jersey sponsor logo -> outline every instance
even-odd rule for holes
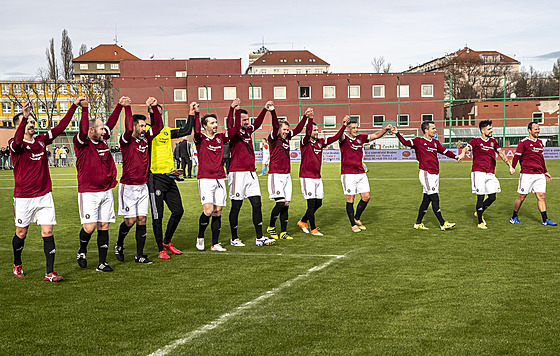
[[[222,145],[218,146],[208,145],[207,148],[212,151],[214,151],[214,152],[222,149]],[[219,141],[219,139],[217,140]],[[217,142],[219,143],[221,142]]]
[[[44,152],[42,152],[38,154],[34,153],[32,153],[30,159],[35,161],[39,161],[44,154]]]
[[[350,146],[353,150],[357,150],[362,149],[362,145],[357,145],[351,144]]]
[[[137,149],[140,153],[144,154],[145,153],[147,148],[149,147],[147,146],[145,146],[141,145],[143,146],[138,146]]]

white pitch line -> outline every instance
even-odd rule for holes
[[[270,290],[258,297],[250,301],[239,306],[231,312],[224,314],[207,324],[186,334],[183,338],[177,340],[168,345],[163,347],[152,353],[148,356],[161,356],[166,355],[174,350],[178,347],[191,341],[197,337],[210,331],[220,326],[225,323],[230,319],[239,315],[245,311],[252,308],[261,302],[274,296],[284,289],[288,288],[298,281],[305,278],[309,277],[312,273],[317,272],[325,268],[340,258],[344,257],[344,255],[339,255],[320,265],[315,266],[309,269],[304,273],[299,275],[292,279],[281,284],[277,287]]]

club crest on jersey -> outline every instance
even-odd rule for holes
[[[221,140],[218,138],[216,139],[217,143],[221,143]]]
[[[20,225],[22,223],[22,219],[19,219],[17,220]]]
[[[155,194],[158,196],[162,195],[161,194],[161,190],[156,190]]]
[[[164,131],[164,135],[167,136],[170,134],[166,131]]]
[[[86,219],[90,219],[90,214],[86,214],[85,217]]]
[[[39,140],[39,145],[40,143],[41,147],[45,147],[44,143],[40,141]]]
[[[357,143],[360,144],[361,144],[361,140],[359,139],[357,139]]]

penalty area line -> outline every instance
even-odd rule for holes
[[[260,303],[274,296],[285,289],[290,287],[295,283],[310,276],[312,274],[322,270],[345,255],[339,255],[330,259],[326,262],[308,269],[305,273],[299,275],[292,279],[285,282],[254,299],[239,306],[232,311],[224,314],[207,324],[186,334],[181,338],[165,346],[148,355],[151,356],[160,356],[167,355],[178,347],[191,341],[197,337],[206,333],[222,325],[231,319],[256,306]]]

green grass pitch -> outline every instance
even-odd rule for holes
[[[239,236],[248,245],[242,249],[229,246],[228,206],[223,212],[221,241],[228,253],[209,252],[210,230],[206,233],[207,250],[201,253],[194,248],[201,208],[195,179],[179,183],[186,211],[172,242],[185,253],[165,261],[159,260],[149,218],[146,251],[155,263],[147,266],[134,263],[135,242],[133,229],[125,242],[125,263],[118,262],[112,252],[121,218],[110,227],[109,261],[114,273],[96,273],[97,250],[95,233],[90,243],[87,269],[78,268],[76,257],[79,227],[75,168],[51,168],[58,224],[54,227],[57,250],[55,268],[66,280],[58,284],[43,282],[45,260],[38,226],[31,226],[23,254],[24,278],[14,278],[11,273],[13,257],[11,243],[14,231],[12,201],[13,173],[0,171],[1,213],[4,231],[0,251],[0,354],[11,355],[149,354],[159,350],[171,354],[201,355],[328,354],[392,355],[559,354],[560,251],[558,247],[560,227],[542,227],[534,195],[529,196],[520,211],[521,227],[508,224],[516,194],[518,172],[512,179],[501,161],[496,168],[503,190],[485,215],[489,230],[478,230],[473,212],[476,199],[470,191],[470,163],[441,162],[440,202],[445,220],[458,223],[453,231],[440,231],[430,207],[424,220],[429,232],[412,229],[421,197],[417,163],[368,163],[372,198],[362,218],[368,230],[352,234],[345,211],[345,198],[341,190],[339,163],[323,164],[325,195],[323,207],[318,211],[317,222],[325,236],[317,239],[301,232],[295,225],[306,209],[297,174],[299,165],[293,165],[293,195],[288,232],[295,238],[291,241],[281,240],[271,247],[255,247],[250,204],[246,200],[241,211]],[[560,221],[559,179],[548,183],[547,201],[551,220]],[[264,229],[274,204],[267,199],[267,183],[262,179]],[[560,161],[548,161],[551,176],[560,178]]]

